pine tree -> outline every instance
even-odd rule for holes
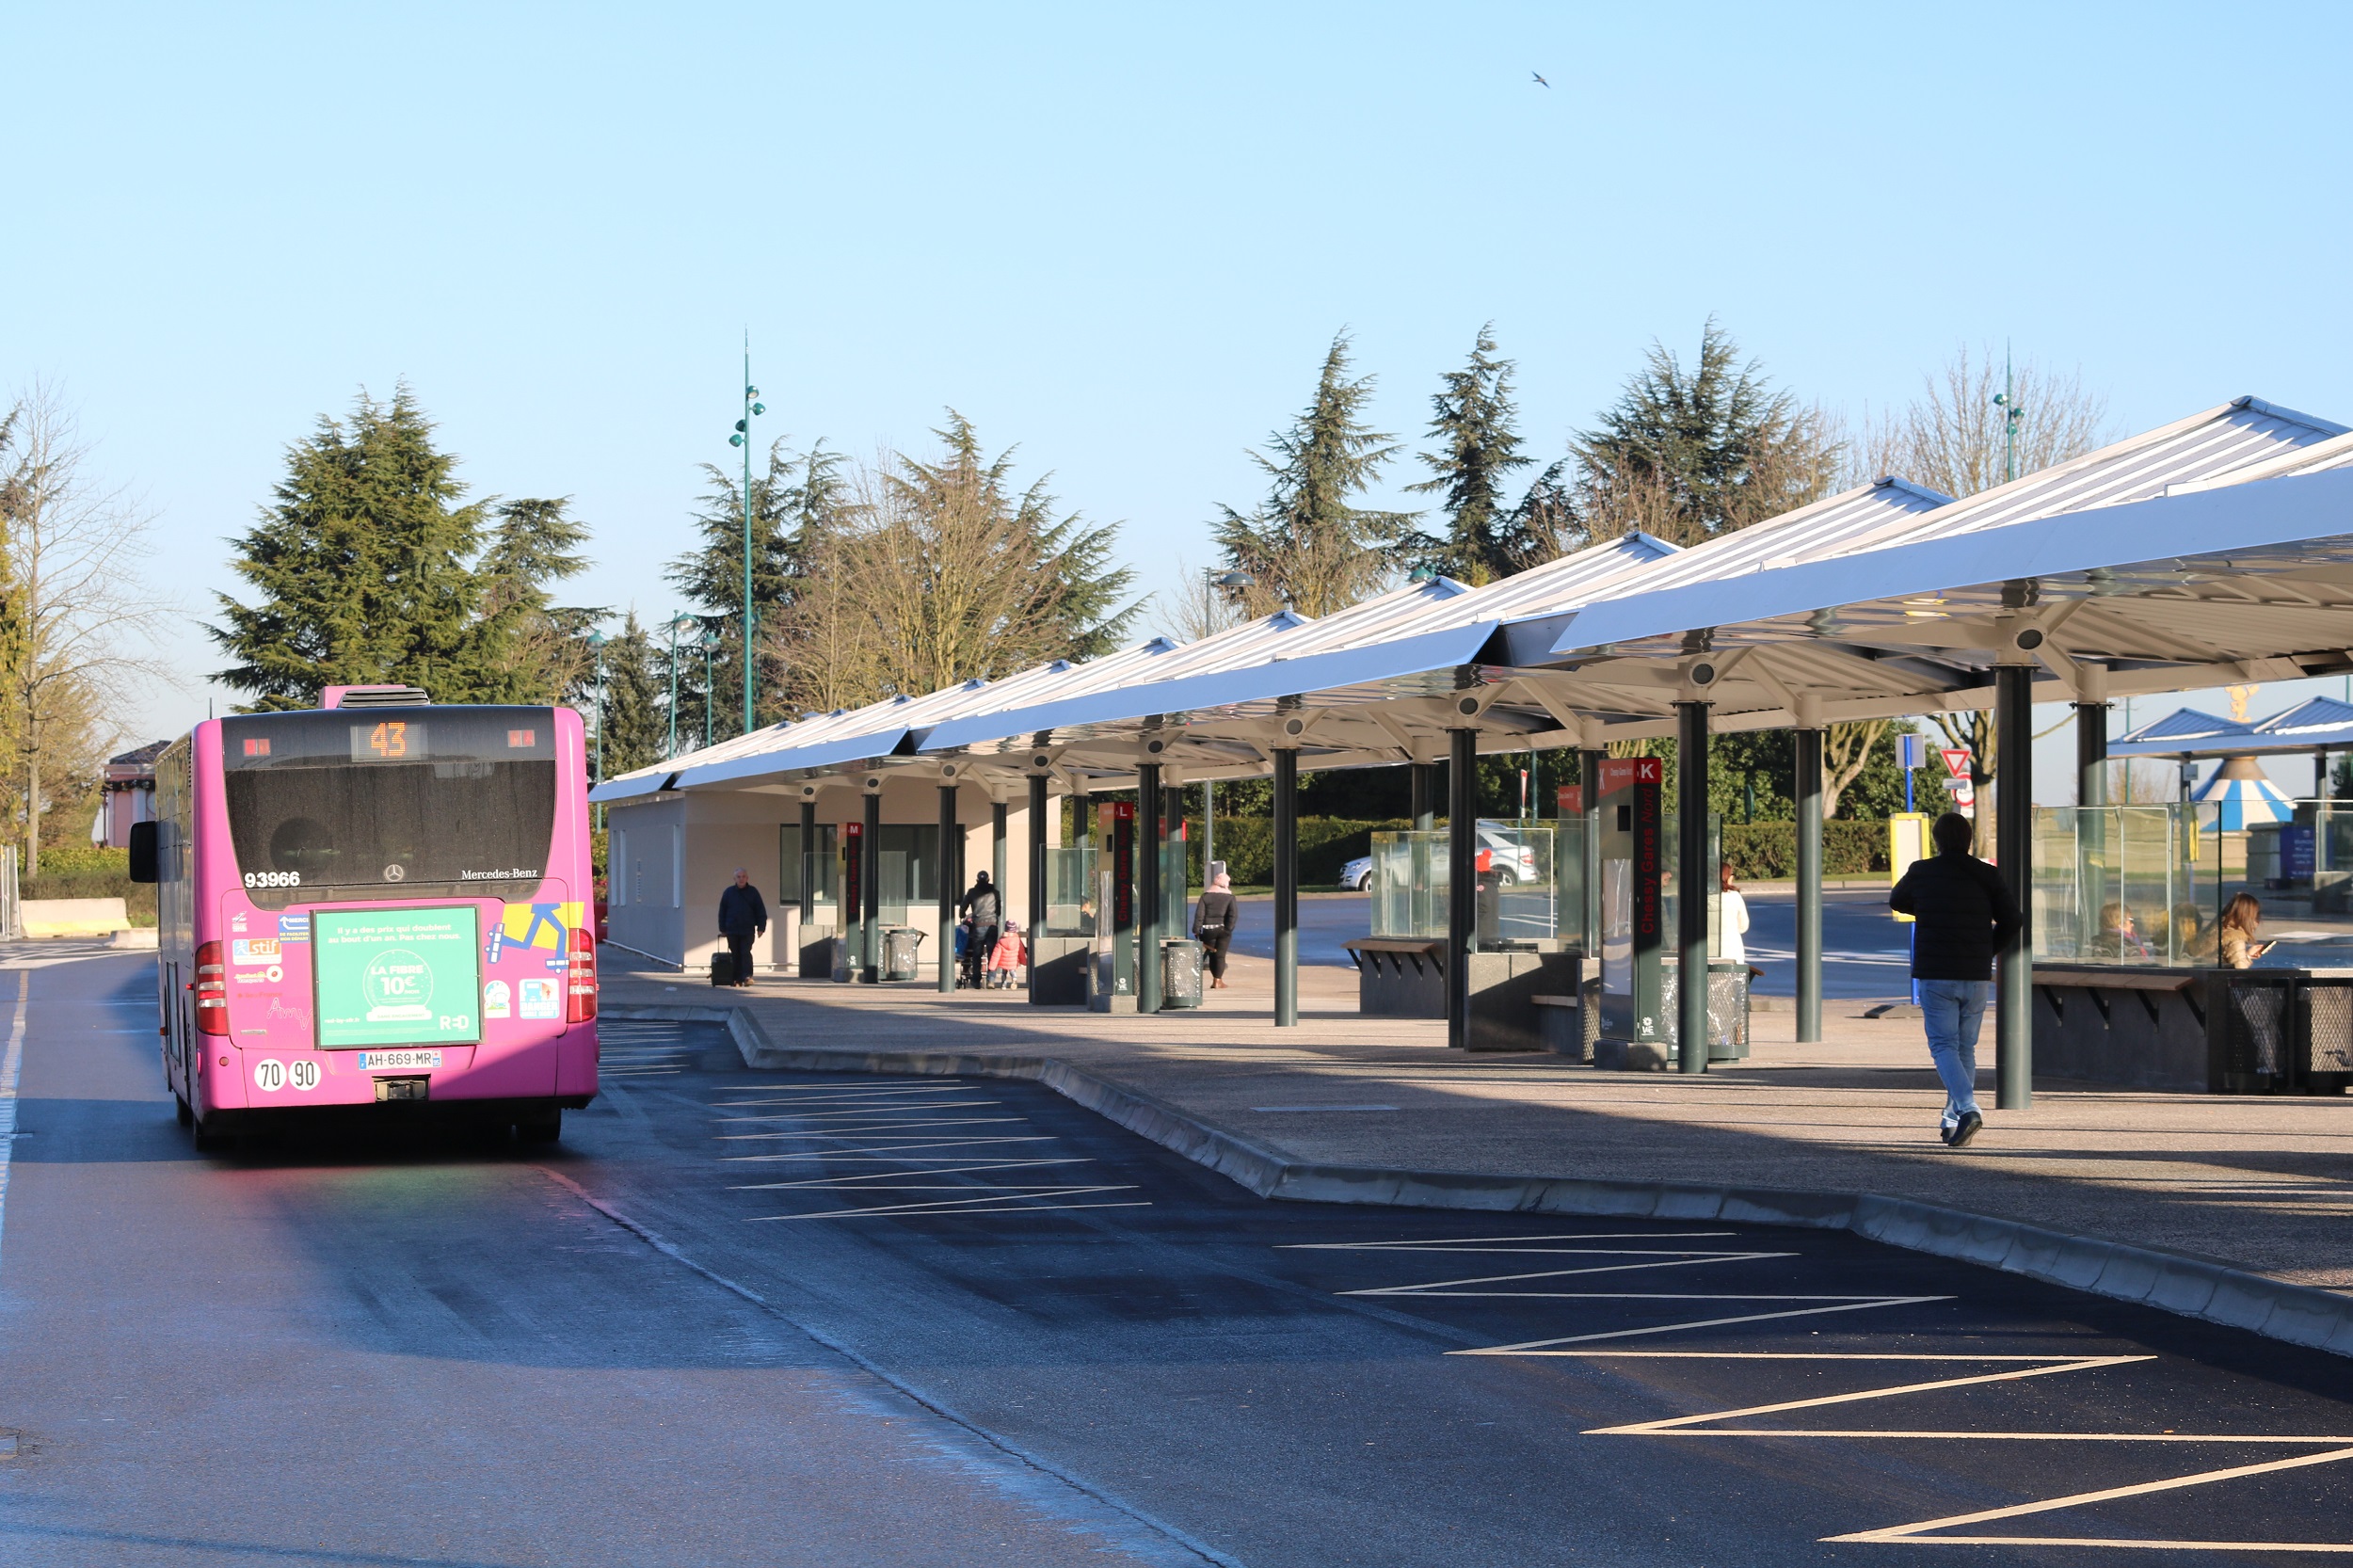
[[[1410,493],[1438,494],[1449,525],[1444,537],[1417,533],[1411,544],[1421,561],[1446,575],[1478,586],[1508,574],[1521,566],[1511,544],[1513,516],[1503,495],[1504,480],[1532,460],[1519,453],[1522,440],[1515,429],[1517,411],[1510,392],[1513,362],[1497,358],[1491,322],[1481,329],[1465,367],[1442,376],[1442,390],[1432,397],[1433,417],[1428,432],[1440,449],[1420,455],[1433,477],[1406,488]]]
[[[1698,362],[1689,373],[1664,345],[1654,343],[1643,370],[1629,378],[1618,401],[1571,444],[1579,466],[1585,527],[1603,538],[1638,528],[1686,546],[1781,514],[1823,497],[1834,480],[1840,451],[1817,414],[1769,384],[1756,360],[1741,361],[1737,344],[1711,317],[1705,327]]]
[[[1269,443],[1273,455],[1251,454],[1271,482],[1267,499],[1250,515],[1222,506],[1214,536],[1229,566],[1251,574],[1256,585],[1236,595],[1255,614],[1266,613],[1287,602],[1307,616],[1322,616],[1354,602],[1378,584],[1401,557],[1410,552],[1417,514],[1356,508],[1348,503],[1369,486],[1398,451],[1391,435],[1369,430],[1361,417],[1374,389],[1374,376],[1348,378],[1350,340],[1344,331],[1334,338],[1313,400],[1289,430],[1274,432]]]
[[[482,618],[486,582],[473,564],[484,533],[485,504],[464,501],[467,487],[454,476],[457,459],[433,446],[433,429],[404,382],[387,405],[359,396],[346,422],[323,417],[312,437],[289,448],[287,471],[257,526],[237,540],[233,569],[262,594],[255,607],[217,595],[227,625],[210,634],[238,663],[217,678],[252,696],[256,711],[310,707],[327,683],[405,683],[419,686],[440,701],[496,700],[503,691],[501,637]]]
[[[487,645],[497,650],[498,662],[484,683],[497,692],[494,700],[526,703],[554,703],[581,696],[593,661],[585,637],[608,613],[600,608],[554,606],[548,585],[578,575],[589,564],[581,552],[589,536],[588,528],[568,516],[568,499],[521,499],[497,505],[478,570],[484,581],[483,629]]]
[[[994,678],[1052,658],[1086,658],[1113,648],[1141,606],[1119,607],[1134,575],[1112,562],[1116,525],[1095,525],[1075,514],[1061,514],[1044,478],[1016,488],[1010,452],[988,457],[970,424],[951,408],[936,458],[895,454],[883,472],[864,476],[856,487],[870,501],[807,516],[797,536],[805,572],[766,648],[786,666],[789,690],[799,703],[822,711],[896,694],[919,695],[965,678]]]
[[[605,777],[612,777],[663,759],[668,744],[666,645],[658,648],[632,609],[619,634],[608,639],[602,648],[603,689],[600,718],[604,733],[602,760]]]

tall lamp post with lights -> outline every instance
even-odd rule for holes
[[[607,639],[601,632],[591,632],[586,641],[594,656],[596,680],[594,783],[600,786],[603,781],[603,734],[606,698],[603,651]],[[596,823],[599,831],[603,828],[604,808],[600,802],[597,807]]]
[[[748,736],[755,727],[753,656],[756,632],[753,597],[753,508],[752,504],[750,420],[764,413],[764,406],[758,401],[759,390],[749,379],[748,342],[746,338],[744,383],[744,412],[728,440],[743,451],[742,490],[744,543],[743,611],[743,732]]]

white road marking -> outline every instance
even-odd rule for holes
[[[1861,1402],[1916,1393],[2041,1377],[2155,1360],[2153,1354],[2049,1358],[2050,1364],[1967,1377],[1928,1381],[1606,1428],[1587,1429],[1591,1435],[1673,1435],[1705,1423],[1805,1409]],[[1791,1435],[1782,1431],[1768,1432],[1709,1428],[1713,1432],[1735,1435]],[[1808,1435],[1802,1429],[1793,1434]]]
[[[1859,1311],[1957,1299],[1949,1295],[1902,1296],[1874,1298],[1797,1295],[1694,1294],[1681,1295],[1595,1294],[1579,1296],[1566,1294],[1556,1299],[1720,1301],[1819,1301],[1836,1304],[1798,1309],[1683,1321],[1648,1327],[1558,1337],[1492,1348],[1449,1352],[1449,1355],[1543,1355],[1552,1353],[1546,1347],[1592,1342],[1786,1319]]]
[[[1824,1538],[1823,1542],[1899,1544],[1926,1545],[2027,1545],[2193,1551],[2289,1551],[2353,1555],[2353,1543],[2244,1542],[2120,1538],[1931,1535],[1925,1532],[2023,1516],[2298,1468],[2341,1462],[2353,1457],[2353,1447],[2329,1451],[2079,1494],[2038,1502]]]
[[[713,1131],[714,1142],[792,1142],[849,1144],[846,1148],[816,1148],[755,1155],[721,1155],[721,1160],[854,1160],[889,1167],[850,1174],[820,1167],[823,1174],[770,1182],[732,1184],[728,1191],[825,1190],[845,1194],[957,1192],[962,1197],[748,1218],[746,1223],[874,1215],[980,1214],[1050,1209],[1149,1206],[1146,1200],[1064,1204],[1046,1200],[1137,1190],[1135,1184],[1084,1185],[936,1180],[932,1178],[1098,1163],[1087,1157],[1022,1158],[1005,1145],[1055,1142],[1049,1135],[911,1139],[875,1144],[876,1137],[958,1128],[1030,1125],[1027,1117],[939,1114],[1000,1107],[1003,1099],[941,1097],[972,1092],[972,1085],[934,1080],[921,1084],[929,1097],[912,1097],[902,1085],[881,1083],[845,1094],[838,1083],[761,1086],[792,1094],[712,1102],[712,1110],[759,1112],[713,1117],[718,1128],[789,1122],[795,1126],[754,1132]]]
[[[747,1217],[746,1223],[881,1215],[957,1212],[1013,1212],[1071,1208],[1149,1207],[1148,1202],[1082,1204],[1036,1204],[1016,1196],[995,1197],[978,1196],[966,1200],[943,1200],[925,1203],[863,1207],[808,1213]],[[1055,1195],[1082,1195],[1097,1192],[1136,1190],[1132,1184],[1052,1189]]]
[[[1731,1254],[1667,1256],[1650,1262],[1615,1264],[1495,1276],[1481,1276],[1408,1286],[1365,1288],[1337,1293],[1346,1296],[1451,1295],[1455,1296],[1548,1298],[1557,1293],[1537,1291],[1478,1291],[1454,1288],[1462,1286],[1510,1283],[1650,1269],[1680,1267],[1799,1256],[1791,1253],[1735,1253]],[[1645,1256],[1635,1249],[1578,1249],[1598,1256]]]
[[[902,1114],[918,1110],[983,1108],[1000,1105],[1004,1102],[994,1100],[947,1102],[925,1106],[890,1107],[819,1112],[789,1112],[713,1118],[720,1125],[751,1122],[769,1122],[792,1120],[820,1122],[889,1114]]]
[[[994,1118],[953,1118],[930,1121],[885,1123],[851,1130],[799,1132],[775,1132],[713,1135],[723,1141],[757,1141],[760,1140],[860,1138],[878,1132],[920,1129],[933,1127],[949,1127],[1025,1124],[1027,1119],[1020,1117],[998,1117]]]
[[[917,1143],[840,1152],[866,1155],[887,1154],[901,1148],[940,1148],[979,1146],[986,1144],[1051,1142],[1056,1141],[1046,1135],[1021,1136],[952,1140],[929,1140]],[[721,1156],[724,1160],[774,1160],[810,1158],[809,1154],[798,1153]]]
[[[728,1190],[742,1191],[777,1190],[824,1186],[838,1188],[874,1183],[887,1176],[908,1175],[943,1175],[985,1172],[1096,1162],[1080,1157],[1003,1161],[967,1165],[952,1165],[940,1169],[928,1169],[913,1172],[892,1171],[846,1176],[828,1176],[788,1181],[733,1185]]]

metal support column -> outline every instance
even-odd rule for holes
[[[1161,845],[1164,834],[1163,793],[1160,763],[1139,764],[1137,854],[1138,890],[1136,1009],[1146,1016],[1160,1011],[1162,1000],[1161,940],[1164,935]]]
[[[1441,978],[1447,992],[1448,1047],[1462,1050],[1468,1047],[1468,960],[1474,944],[1478,886],[1476,872],[1476,729],[1460,728],[1449,731],[1450,754],[1449,776],[1448,939]]]
[[[992,801],[991,824],[992,827],[992,880],[998,890],[1005,914],[1012,914],[1008,891],[1008,807],[1004,801]]]
[[[1048,798],[1047,778],[1043,774],[1031,776],[1028,781],[1028,857],[1029,874],[1027,928],[1024,934],[1030,947],[1029,987],[1032,1002],[1036,1001],[1036,981],[1040,952],[1038,945],[1045,926],[1048,904],[1047,868]]]
[[[879,909],[880,793],[869,792],[864,797],[864,824],[861,839],[861,978],[865,984],[880,984],[881,972]]]
[[[1997,665],[1995,699],[1997,776],[1995,845],[1999,872],[2025,922],[1997,955],[1996,1039],[1997,1106],[2004,1110],[2025,1110],[2031,1103],[2032,1057],[2031,951],[2032,664]]]
[[[958,969],[954,949],[958,890],[954,843],[960,830],[957,819],[957,786],[952,783],[939,786],[937,841],[936,966],[937,969],[937,990],[951,994],[956,987]]]
[[[1706,922],[1710,889],[1707,886],[1708,759],[1708,703],[1697,701],[1675,702],[1678,727],[1678,1002],[1677,1067],[1682,1074],[1705,1074],[1708,1058],[1708,951]]]
[[[1794,729],[1796,811],[1796,1040],[1802,1043],[1819,1042],[1822,1037],[1822,888],[1823,867],[1822,792],[1823,732],[1817,728]]]
[[[795,868],[797,885],[800,888],[800,917],[804,929],[814,924],[816,891],[813,877],[809,874],[813,857],[818,848],[818,811],[814,799],[805,799],[800,806],[800,865]],[[795,972],[799,973],[795,955]]]
[[[1436,782],[1436,764],[1414,761],[1409,768],[1411,783],[1411,812],[1416,832],[1434,831]]]
[[[1293,1027],[1298,1021],[1298,872],[1297,750],[1285,747],[1273,752],[1273,916],[1275,940],[1274,1020],[1276,1027]]]
[[[2108,706],[2105,702],[2081,701],[2074,703],[2077,771],[2078,775],[2078,805],[2085,807],[2107,806],[2106,732]]]

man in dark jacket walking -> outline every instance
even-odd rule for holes
[[[750,884],[746,869],[737,868],[732,885],[723,891],[718,912],[719,933],[728,944],[732,959],[734,985],[749,986],[753,972],[752,945],[757,936],[763,935],[768,919],[761,894]]]
[[[1888,900],[1893,910],[1915,917],[1912,973],[1932,1059],[1948,1096],[1941,1125],[1944,1141],[1956,1149],[1968,1144],[1983,1121],[1975,1095],[1976,1048],[1996,953],[2024,924],[2019,910],[1997,869],[1971,854],[1972,826],[1966,818],[1949,811],[1936,820],[1931,832],[1938,854],[1910,866]]]

